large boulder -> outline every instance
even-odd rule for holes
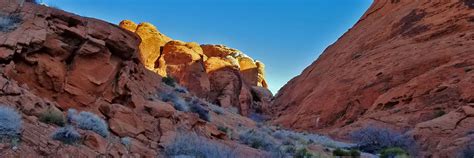
[[[209,78],[204,65],[204,60],[208,58],[202,53],[202,49],[195,43],[187,43],[179,41],[170,41],[164,46],[163,51],[163,56],[166,61],[167,65],[167,71],[168,75],[176,79],[179,84],[187,88],[189,91],[202,98],[206,98],[210,90],[210,83]]]
[[[139,48],[140,48],[140,58],[142,62],[146,68],[157,73],[162,76],[166,76],[166,63],[162,56],[162,47],[168,42],[172,40],[165,35],[159,32],[157,28],[153,25],[149,23],[141,23],[138,25],[133,22],[129,20],[124,20],[118,25],[125,29],[135,33],[140,37],[141,41]]]
[[[129,31],[134,32],[137,30],[138,25],[134,22],[130,20],[124,20],[119,23],[119,27],[123,28]]]
[[[264,88],[268,88],[267,81],[266,83],[265,76],[265,67],[264,63],[261,62],[261,61],[257,61],[255,62],[257,67],[258,73],[257,86],[264,87]]]
[[[164,58],[166,62],[170,65],[174,65],[187,64],[201,59],[203,60],[207,60],[207,56],[204,55],[202,49],[197,43],[191,42],[188,43],[180,41],[174,40],[169,42],[164,45],[163,52]]]
[[[258,69],[257,65],[252,58],[244,56],[245,57],[239,57],[237,58],[239,62],[240,68],[240,73],[241,73],[246,84],[248,84],[252,86],[257,86],[258,84]]]

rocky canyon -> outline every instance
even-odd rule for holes
[[[268,88],[264,63],[234,48],[219,44],[203,44],[171,38],[150,22],[123,20],[118,24],[81,16],[31,1],[0,1],[0,157],[207,157],[211,158],[230,157],[372,157],[464,157],[474,150],[474,69],[474,0],[431,1],[376,0],[355,25],[326,50],[299,75],[293,78],[274,95]]]

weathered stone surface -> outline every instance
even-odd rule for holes
[[[185,87],[192,93],[202,98],[206,98],[210,90],[210,84],[208,75],[206,72],[203,61],[208,58],[202,53],[202,49],[195,43],[187,43],[179,41],[170,41],[164,46],[163,50],[164,58],[167,64],[167,71],[168,75],[176,79],[179,84]]]
[[[133,32],[135,25],[124,22],[120,25],[125,29],[100,20],[82,17],[49,7],[27,3],[22,8],[10,3],[15,1],[0,1],[0,12],[21,17],[22,22],[15,28],[7,32],[0,32],[0,83],[0,105],[17,109],[23,121],[20,142],[16,147],[10,143],[0,143],[0,157],[154,157],[163,155],[162,150],[164,145],[171,143],[178,130],[194,131],[209,138],[224,138],[223,133],[218,131],[216,121],[207,122],[199,118],[198,114],[190,112],[178,112],[170,104],[159,101],[161,94],[176,90],[161,83],[161,77],[144,66],[140,52],[140,37]],[[90,130],[75,129],[80,133],[82,141],[74,145],[68,145],[50,138],[60,127],[41,122],[38,118],[47,109],[59,110],[64,114],[71,108],[96,114],[107,122],[110,134],[106,139]],[[184,70],[180,78],[187,81],[196,81],[196,79],[203,79],[202,83],[209,82],[204,63],[207,58],[200,52],[199,59],[181,63],[171,64],[170,69],[177,67]],[[253,121],[236,114],[232,114],[232,119],[218,119],[224,124],[256,126]],[[263,151],[247,148],[241,154],[247,157],[261,157]],[[227,95],[230,90],[234,98],[238,95],[240,86],[230,87],[220,85]],[[185,43],[183,50],[199,51],[200,46],[194,43]],[[240,77],[235,65],[231,64],[236,74],[230,77],[231,84],[238,83],[233,80]],[[193,95],[188,93],[178,93],[185,100],[191,100]],[[134,30],[153,30],[150,26],[143,24]],[[236,141],[229,140],[228,144],[237,145]],[[204,86],[189,82],[189,86],[193,85]],[[155,65],[153,70],[160,68]],[[129,144],[124,140],[131,140]],[[195,76],[200,73],[204,76]],[[208,109],[207,104],[203,108]]]
[[[135,32],[137,29],[138,25],[134,22],[130,20],[124,20],[120,22],[119,25],[120,27],[132,32]]]
[[[244,54],[242,52],[236,49],[230,48],[226,46],[222,45],[201,45],[201,47],[203,51],[204,54],[209,57],[215,57],[224,58],[227,56],[232,56],[236,57],[242,55],[240,54]]]
[[[205,61],[206,59],[207,61],[207,56],[204,55],[202,50],[200,46],[196,43],[193,42],[187,43],[180,41],[175,40],[167,43],[166,44],[163,49],[164,58],[166,62],[170,65],[177,65],[190,63],[201,59]]]
[[[276,123],[293,129],[319,131],[343,136],[353,129],[366,126],[370,123],[387,125],[399,129],[412,129],[426,140],[421,142],[423,151],[429,151],[419,157],[449,157],[443,155],[453,150],[446,148],[449,144],[462,143],[450,136],[466,137],[467,128],[461,128],[454,130],[441,130],[441,129],[454,127],[460,123],[454,123],[459,119],[435,118],[444,113],[450,116],[456,116],[461,114],[451,114],[459,108],[472,103],[474,82],[472,73],[474,55],[472,51],[474,47],[474,26],[472,22],[472,8],[461,1],[400,1],[376,0],[371,7],[352,29],[346,33],[334,44],[327,48],[325,52],[310,66],[304,70],[302,74],[289,81],[278,93],[272,107]],[[435,123],[442,120],[440,130]]]
[[[258,84],[258,68],[256,64],[252,58],[248,57],[240,57],[236,59],[238,59],[240,67],[240,72],[242,75],[244,81],[251,86],[257,86]]]

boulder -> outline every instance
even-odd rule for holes
[[[202,50],[200,46],[196,43],[193,42],[187,43],[180,41],[175,40],[167,43],[166,44],[163,49],[163,53],[165,61],[170,65],[177,65],[190,63],[201,59],[205,61],[206,59],[207,61],[207,56],[204,55]]]
[[[202,54],[202,49],[197,44],[193,43],[186,43],[179,41],[170,41],[165,45],[163,50],[164,58],[167,64],[167,71],[168,75],[174,78],[180,85],[185,87],[192,93],[202,98],[206,98],[210,89],[210,84],[208,75],[206,72],[203,60],[208,58]]]
[[[249,57],[240,57],[236,59],[238,59],[240,67],[240,72],[242,75],[243,79],[245,82],[247,84],[251,86],[257,86],[258,84],[259,73],[257,72],[259,71],[257,66],[253,59]]]
[[[224,58],[227,56],[231,56],[236,57],[242,55],[240,54],[244,54],[242,52],[236,49],[230,48],[226,46],[222,45],[212,45],[206,44],[208,45],[201,45],[201,47],[203,51],[204,54],[209,57],[217,57]]]
[[[123,28],[129,31],[134,32],[136,31],[138,26],[137,24],[130,20],[124,20],[119,23],[119,27]]]
[[[167,42],[171,41],[171,39],[159,32],[157,28],[153,25],[149,23],[141,23],[137,25],[133,22],[129,20],[123,20],[119,26],[123,28],[136,33],[140,37],[141,41],[139,48],[140,50],[140,58],[142,62],[146,68],[157,73],[162,76],[166,76],[166,63],[162,57],[162,48]]]

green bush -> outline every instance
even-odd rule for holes
[[[229,131],[229,128],[222,126],[218,126],[218,130],[223,132],[226,133]]]
[[[354,157],[360,157],[361,155],[360,151],[353,149],[352,149],[349,151],[351,156]]]
[[[352,155],[348,152],[339,148],[335,149],[333,152],[333,156],[350,156]]]
[[[175,87],[176,86],[176,82],[174,78],[170,77],[163,77],[162,80],[162,82],[166,84],[167,85],[172,86],[170,87]]]
[[[387,148],[381,151],[381,156],[379,157],[384,158],[406,158],[404,157],[408,158],[408,153],[404,150],[402,148],[396,147],[392,147],[394,148]]]
[[[302,149],[298,149],[295,154],[294,157],[297,158],[311,158],[313,156],[311,152],[310,152],[305,148],[300,148]]]
[[[65,119],[63,113],[60,111],[52,108],[48,108],[48,109],[41,113],[40,116],[39,120],[42,122],[49,124],[54,124],[62,127],[63,126],[65,125]]]
[[[345,156],[356,157],[360,157],[361,154],[360,151],[353,149],[352,149],[349,151],[344,150],[339,148],[337,148],[337,149],[333,151],[333,156]]]
[[[436,110],[434,114],[435,115],[435,119],[436,118],[440,117],[446,114],[446,112],[442,110]]]

